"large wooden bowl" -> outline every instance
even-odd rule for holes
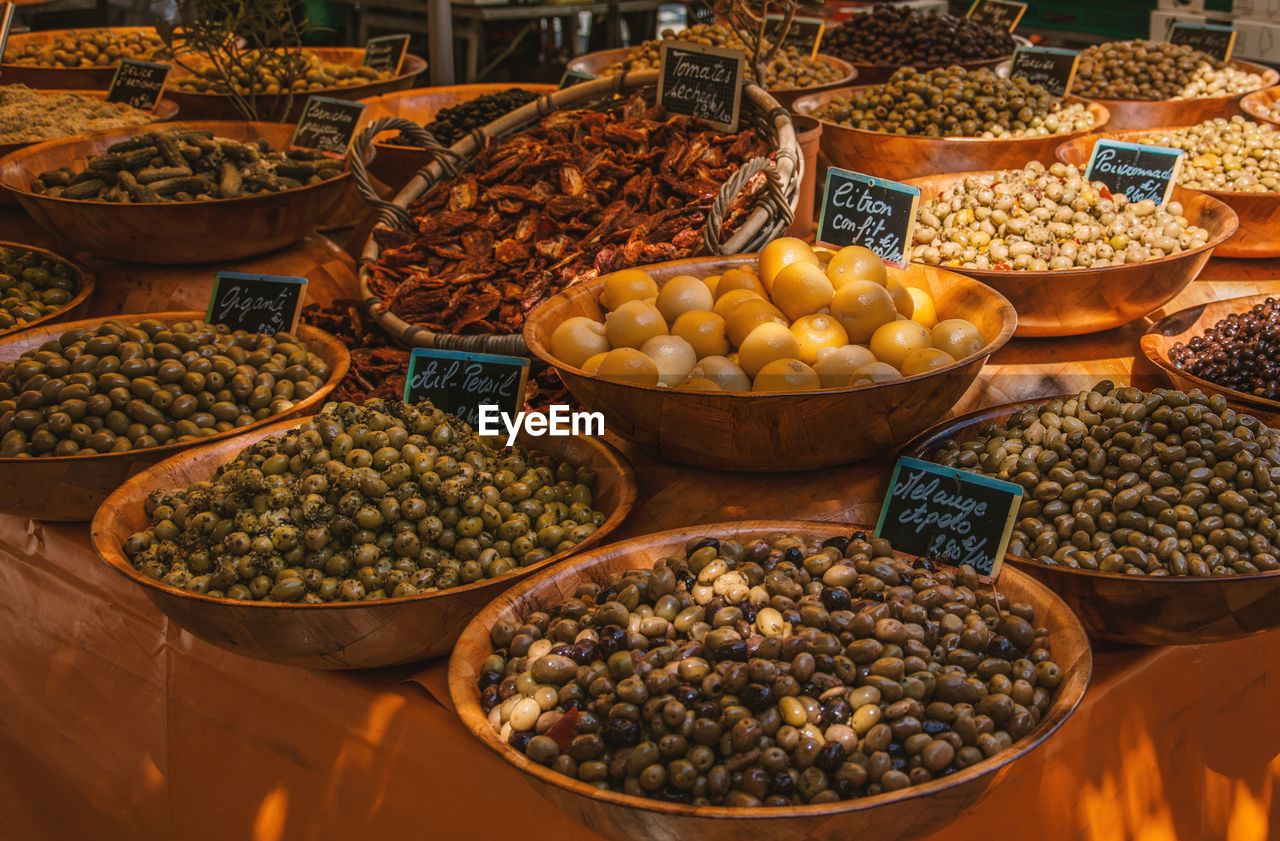
[[[1094,125],[1082,131],[1033,137],[1011,138],[957,138],[914,136],[851,128],[823,119],[821,149],[832,165],[875,176],[900,181],[942,173],[1011,168],[1020,168],[1030,160],[1052,163],[1055,148],[1065,139],[1081,137],[1108,124],[1108,111],[1101,105],[1074,97],[1067,97],[1066,101],[1083,102],[1094,116]],[[793,106],[797,113],[813,116],[818,108],[838,96],[847,96],[866,90],[870,85],[815,93],[800,97]]]
[[[603,540],[624,521],[636,498],[636,484],[630,465],[619,453],[598,439],[586,437],[523,438],[520,443],[597,471],[594,506],[609,515],[604,525],[579,545],[509,574],[429,594],[367,602],[308,604],[229,600],[178,590],[139,573],[120,550],[124,539],[150,524],[143,505],[149,492],[162,488],[180,488],[210,477],[247,445],[298,426],[295,420],[276,423],[243,436],[171,458],[132,478],[104,503],[92,523],[92,541],[99,556],[124,576],[144,587],[149,598],[169,619],[205,641],[240,654],[287,665],[321,669],[375,668],[427,659],[450,653],[458,636],[473,616],[508,586]]]
[[[1013,334],[1017,315],[1007,299],[989,287],[951,271],[915,265],[904,271],[889,269],[906,284],[930,291],[940,314],[969,319],[988,341],[979,353],[925,374],[876,385],[826,389],[802,393],[742,393],[690,391],[634,384],[587,375],[557,359],[550,351],[550,335],[566,318],[583,315],[602,321],[604,313],[597,300],[604,279],[573,285],[536,308],[526,319],[523,335],[532,353],[557,369],[568,390],[583,408],[604,413],[606,428],[658,457],[703,468],[734,471],[781,471],[808,470],[851,462],[881,454],[897,446],[946,414],[972,383],[988,356],[1004,345]],[[736,266],[755,265],[755,254],[723,258],[695,258],[644,267],[659,284],[677,275],[709,276]]]
[[[410,89],[361,100],[366,106],[361,121],[366,124],[382,117],[401,117],[420,124],[430,122],[440,110],[484,96],[501,93],[515,87],[541,94],[554,92],[558,86],[553,84],[526,84],[514,83],[487,83]],[[375,157],[368,164],[368,170],[374,177],[398,191],[424,166],[435,157],[427,150],[419,147],[395,145],[388,142],[374,143]]]
[[[309,349],[330,364],[330,377],[314,394],[298,402],[291,412],[191,442],[184,442],[118,453],[30,458],[0,458],[0,512],[39,520],[77,522],[91,520],[97,507],[131,475],[180,452],[222,442],[237,448],[239,439],[280,420],[314,412],[346,374],[351,360],[345,345],[331,335],[308,325],[300,325],[296,334],[308,343]],[[107,318],[95,318],[75,322],[48,324],[0,339],[0,359],[10,361],[73,328],[96,328]],[[114,316],[132,321],[156,319],[167,324],[204,318],[205,312],[187,311]]]
[[[1206,194],[1226,204],[1238,217],[1239,225],[1235,233],[1215,249],[1214,256],[1233,258],[1268,258],[1280,256],[1280,192],[1249,192],[1218,190],[1198,190],[1186,188],[1190,192]],[[1143,137],[1156,133],[1150,129],[1119,132],[1104,132],[1066,141],[1057,148],[1056,155],[1059,160],[1082,168],[1087,165],[1095,143],[1101,138],[1122,140],[1130,142],[1143,142]],[[1155,131],[1173,131],[1184,127],[1172,127]]]
[[[79,264],[45,249],[21,243],[0,241],[0,248],[11,248],[26,252],[33,252],[69,267],[75,279],[76,285],[75,294],[64,306],[37,319],[0,331],[0,339],[45,325],[65,321],[83,316],[88,309],[90,296],[94,293],[94,276]]]
[[[1208,119],[1219,117],[1227,118],[1239,112],[1242,99],[1248,94],[1239,94],[1230,96],[1148,101],[1099,98],[1093,98],[1111,112],[1109,130],[1143,129],[1154,130],[1167,126],[1193,125]],[[1264,79],[1260,90],[1272,87],[1280,81],[1280,73],[1264,65],[1233,59],[1229,64],[1239,70],[1260,75]]]
[[[1246,94],[1240,101],[1240,109],[1255,120],[1280,126],[1280,115],[1273,114],[1272,109],[1280,95],[1280,87],[1272,87]]]
[[[837,57],[820,53],[817,59],[835,66],[841,71],[841,77],[828,83],[802,88],[767,88],[769,94],[774,97],[783,108],[791,109],[795,102],[803,95],[845,87],[855,80],[862,81],[853,64]],[[566,67],[571,71],[587,73],[597,77],[606,75],[609,67],[627,58],[636,51],[632,46],[591,52],[570,60]]]
[[[0,67],[0,84],[22,84],[39,89],[82,90],[106,90],[114,77],[118,63],[99,67],[72,68],[45,67],[3,63]],[[153,26],[137,27],[86,27],[74,29],[49,30],[10,34],[6,50],[22,50],[30,44],[43,45],[50,44],[71,32],[93,32],[108,28],[122,34],[134,32],[156,32]],[[170,63],[170,59],[154,59]]]
[[[1221,393],[1236,410],[1259,418],[1272,427],[1280,427],[1280,402],[1225,387],[1191,374],[1175,366],[1170,359],[1169,352],[1176,343],[1186,344],[1192,339],[1200,336],[1222,319],[1234,314],[1242,314],[1276,294],[1253,295],[1218,301],[1180,310],[1156,322],[1141,337],[1140,344],[1143,355],[1159,369],[1174,388],[1184,391],[1197,388],[1207,393]]]
[[[989,69],[994,72],[999,65],[1010,60],[1011,54],[994,58],[960,62],[946,62],[939,64],[868,64],[855,61],[850,62],[856,72],[856,80],[863,85],[873,85],[888,82],[896,72],[906,66],[913,66],[917,69],[924,70],[958,65],[968,70]]]
[[[285,97],[280,95],[264,95],[256,98],[257,113],[260,119],[282,120],[286,122],[295,122],[300,118],[307,99],[313,95],[354,101],[411,87],[415,79],[426,67],[426,61],[414,54],[406,54],[399,74],[383,80],[377,80],[362,84],[295,93],[286,116],[280,113]],[[177,102],[185,119],[238,120],[244,119],[230,97],[220,93],[179,90],[174,82],[191,75],[189,70],[179,65],[172,73],[166,94]],[[321,59],[330,63],[360,66],[363,60],[364,48],[304,48],[305,52],[317,55]]]
[[[1055,270],[1042,272],[954,269],[989,285],[1011,300],[1018,314],[1018,337],[1049,337],[1078,335],[1103,331],[1140,318],[1160,308],[1193,282],[1215,249],[1232,236],[1238,225],[1236,215],[1226,204],[1204,193],[1175,188],[1173,197],[1183,204],[1186,218],[1209,232],[1210,238],[1204,246],[1143,263],[1085,269]],[[970,175],[988,175],[992,173],[955,173],[907,181],[921,189],[921,206],[953,183]]]
[[[61,167],[83,169],[88,155],[99,153],[114,143],[144,132],[146,127],[115,129],[30,145],[0,160],[0,186],[9,189],[33,220],[74,249],[84,249],[110,259],[137,263],[184,264],[231,260],[263,254],[296,242],[308,235],[339,206],[351,177],[349,172],[321,183],[264,195],[208,201],[120,204],[104,201],[85,201],[34,194],[29,187],[41,173]],[[212,130],[219,136],[240,140],[264,138],[276,149],[287,148],[296,126],[278,123],[200,121],[171,123],[174,128]]]
[[[668,803],[599,789],[534,762],[499,738],[480,707],[477,683],[484,659],[492,652],[489,630],[499,620],[521,622],[532,612],[560,602],[585,581],[605,582],[608,575],[651,565],[657,559],[683,553],[686,540],[703,536],[733,536],[745,541],[780,531],[801,531],[827,536],[846,536],[857,527],[780,520],[714,524],[661,532],[606,546],[514,586],[483,610],[463,632],[450,662],[449,683],[454,706],[463,723],[486,746],[521,771],[536,791],[568,816],[607,838],[625,841],[843,841],[860,838],[893,841],[924,836],[960,815],[1000,784],[1012,764],[1048,738],[1071,714],[1085,694],[1093,665],[1089,645],[1078,619],[1047,589],[1029,577],[1005,566],[997,588],[1011,599],[1035,606],[1037,624],[1047,628],[1054,660],[1063,668],[1064,678],[1046,715],[1031,733],[1005,751],[947,777],[899,791],[838,803],[777,808],[702,807]]]
[[[1248,575],[1213,577],[1152,577],[1097,572],[1046,565],[1032,559],[1009,555],[1005,559],[1020,571],[1035,577],[1061,597],[1079,618],[1091,638],[1138,645],[1190,645],[1231,640],[1280,627],[1280,571]],[[988,408],[942,422],[905,446],[900,455],[927,459],[949,440],[973,440],[985,426],[1002,422],[1029,403],[1021,402]],[[1051,397],[1028,401],[1040,406]]]

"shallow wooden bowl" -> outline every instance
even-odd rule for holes
[[[818,59],[837,67],[841,72],[841,77],[830,82],[815,86],[799,88],[768,88],[768,93],[775,98],[783,108],[791,109],[795,102],[803,95],[845,87],[855,80],[862,81],[853,64],[837,57],[820,53]],[[608,67],[625,59],[636,51],[632,46],[591,52],[570,60],[566,66],[567,70],[588,73],[596,77],[606,75]]]
[[[1280,193],[1270,192],[1263,193],[1183,188],[1189,192],[1206,194],[1227,205],[1238,217],[1239,225],[1235,233],[1213,251],[1215,256],[1233,258],[1268,258],[1280,256]],[[1101,138],[1121,140],[1129,142],[1143,142],[1142,137],[1161,131],[1173,131],[1184,127],[1175,127],[1167,129],[1104,132],[1066,141],[1057,148],[1056,155],[1061,162],[1075,165],[1083,169],[1087,164],[1095,144]]]
[[[295,123],[300,118],[307,99],[313,95],[354,101],[411,87],[416,78],[426,67],[426,61],[419,56],[406,54],[399,74],[384,80],[371,81],[363,84],[295,93],[287,114],[282,116],[280,110],[286,97],[279,95],[264,95],[256,98],[257,113],[260,119],[280,120]],[[185,67],[177,66],[172,73],[165,94],[177,102],[185,119],[230,120],[242,120],[243,116],[229,96],[219,93],[178,90],[175,83],[180,79],[192,75]],[[364,48],[342,47],[338,48],[304,48],[304,52],[311,53],[330,63],[360,66],[363,60]]]
[[[905,271],[889,270],[906,284],[930,291],[941,315],[966,318],[975,324],[988,341],[979,353],[931,372],[891,382],[801,393],[742,393],[689,391],[627,383],[585,374],[564,364],[550,352],[550,337],[556,327],[569,317],[583,315],[602,321],[603,312],[597,300],[604,279],[573,285],[537,307],[525,320],[524,337],[532,353],[554,367],[579,405],[604,414],[606,429],[627,438],[657,457],[698,467],[734,471],[787,471],[815,469],[864,459],[898,446],[947,413],[972,383],[988,356],[1004,345],[1013,334],[1017,318],[1008,300],[990,287],[950,271],[914,265]],[[642,267],[660,284],[677,275],[708,276],[736,266],[755,265],[756,254],[723,258],[695,258]]]
[[[35,252],[47,258],[66,265],[70,268],[76,281],[76,291],[71,300],[61,308],[32,321],[0,331],[0,338],[10,336],[48,324],[52,324],[83,316],[88,309],[90,297],[94,289],[94,276],[81,265],[45,249],[21,243],[0,241],[0,248],[10,248],[26,252]]]
[[[1280,99],[1280,87],[1272,87],[1246,94],[1240,101],[1240,109],[1255,120],[1280,126],[1280,115],[1273,115],[1271,110],[1277,99]]]
[[[0,513],[51,521],[81,522],[90,520],[101,503],[130,476],[180,452],[223,442],[232,447],[242,446],[241,439],[283,419],[313,412],[347,373],[351,358],[345,346],[331,335],[308,325],[300,325],[296,334],[308,343],[309,349],[327,362],[332,370],[327,381],[312,395],[300,401],[290,412],[192,442],[177,443],[120,453],[36,458],[0,458]],[[0,339],[0,360],[10,361],[73,328],[97,328],[107,317],[72,322],[47,324]],[[204,318],[205,312],[185,311],[113,316],[130,321],[157,319],[167,324]]]
[[[1155,130],[1165,126],[1180,126],[1193,125],[1208,119],[1219,117],[1227,118],[1239,112],[1242,100],[1248,93],[1231,96],[1153,101],[1098,98],[1092,100],[1105,106],[1111,112],[1110,130],[1142,129]],[[1269,88],[1280,82],[1280,73],[1264,65],[1233,59],[1229,64],[1237,69],[1262,76],[1263,84],[1259,90]]]
[[[856,71],[856,78],[859,84],[866,85],[882,84],[889,81],[896,72],[906,66],[913,66],[920,70],[924,70],[958,65],[968,70],[976,70],[984,68],[994,71],[1001,64],[1010,60],[1012,54],[989,59],[961,62],[946,62],[942,64],[923,65],[919,64],[867,64],[854,61],[850,63]]]
[[[21,84],[40,89],[81,90],[106,90],[113,79],[117,68],[117,64],[99,67],[79,68],[44,67],[2,63],[0,67],[0,81],[4,84]],[[121,34],[135,32],[156,32],[153,26],[137,27],[86,27],[71,29],[49,30],[11,34],[8,40],[6,50],[21,50],[32,44],[42,45],[49,44],[72,32],[91,32],[108,29]],[[170,59],[154,59],[171,64]]]
[[[0,186],[9,189],[33,220],[74,249],[84,249],[110,259],[136,263],[185,264],[231,260],[263,254],[296,242],[308,235],[339,206],[351,177],[349,171],[322,183],[259,196],[206,201],[123,204],[52,197],[31,192],[29,187],[41,173],[61,167],[84,168],[87,157],[146,130],[144,126],[109,130],[30,145],[0,160]],[[296,127],[288,124],[223,121],[183,122],[169,123],[173,128],[213,130],[216,135],[239,140],[265,139],[276,149],[286,148]]]
[[[521,622],[532,612],[560,602],[586,581],[604,582],[610,574],[651,566],[655,560],[682,553],[687,540],[704,536],[733,537],[746,541],[781,531],[798,531],[825,536],[845,536],[862,527],[780,520],[765,520],[705,525],[655,533],[606,546],[514,586],[483,610],[463,632],[450,662],[449,681],[454,707],[465,725],[486,746],[521,771],[535,790],[561,811],[600,835],[621,841],[845,841],[852,838],[873,838],[879,841],[918,838],[950,822],[997,787],[1013,763],[1043,742],[1069,717],[1083,697],[1091,675],[1092,659],[1088,641],[1078,620],[1052,592],[1029,577],[1006,567],[999,580],[999,590],[1011,599],[1034,605],[1038,624],[1048,628],[1052,654],[1065,676],[1047,714],[1030,734],[1005,751],[949,776],[900,791],[835,803],[777,808],[700,807],[667,803],[599,789],[533,762],[498,737],[480,706],[477,682],[484,659],[492,652],[489,630],[499,620]]]
[[[595,533],[578,546],[506,575],[430,594],[368,602],[340,602],[319,605],[231,600],[177,590],[137,572],[121,550],[124,540],[150,523],[143,506],[151,490],[183,487],[211,477],[218,467],[232,460],[243,448],[270,435],[280,434],[297,426],[297,419],[273,424],[243,436],[171,458],[130,479],[102,505],[92,523],[92,542],[100,557],[127,578],[144,587],[149,598],[168,618],[204,641],[247,656],[293,666],[321,669],[374,668],[428,659],[450,653],[459,634],[476,613],[510,585],[602,541],[624,521],[636,498],[636,483],[630,465],[619,453],[598,439],[583,437],[522,438],[520,443],[596,470],[595,507],[609,516]]]
[[[1172,196],[1183,204],[1185,218],[1208,231],[1211,239],[1201,248],[1141,263],[1090,269],[1053,270],[1042,272],[953,269],[989,285],[1011,300],[1018,314],[1018,337],[1049,337],[1079,335],[1106,330],[1147,315],[1170,301],[1194,280],[1216,248],[1232,236],[1237,228],[1237,216],[1226,204],[1204,193],[1176,188]],[[986,173],[957,173],[908,180],[921,189],[921,206],[955,182],[971,175],[990,175]]]
[[[1099,129],[1108,123],[1109,115],[1103,106],[1075,97],[1067,97],[1068,101],[1086,103],[1095,120],[1093,126],[1082,131],[1034,137],[1012,138],[956,138],[913,136],[851,128],[824,119],[821,147],[823,153],[834,166],[888,179],[901,181],[942,173],[1010,168],[1020,168],[1030,160],[1052,163],[1055,149],[1063,140],[1083,136]],[[813,116],[816,110],[837,96],[849,96],[870,86],[816,92],[799,98],[793,106],[797,113]]]
[[[1191,645],[1231,640],[1280,627],[1280,571],[1248,575],[1213,577],[1150,577],[1086,571],[1045,565],[1035,560],[1008,555],[1006,561],[1043,583],[1061,597],[1079,618],[1092,639],[1140,645]],[[972,440],[989,424],[999,424],[1029,403],[1021,402],[988,408],[942,422],[903,447],[901,455],[927,459],[949,440]],[[1052,398],[1042,398],[1028,402],[1040,405]]]
[[[513,83],[487,83],[410,89],[360,100],[367,106],[361,118],[364,124],[383,117],[401,117],[420,124],[430,122],[439,111],[483,96],[501,93],[516,87],[536,93],[545,94],[554,92],[559,86],[552,84],[525,84]],[[435,157],[428,151],[419,147],[395,145],[388,142],[373,143],[375,157],[368,165],[368,170],[374,177],[398,191],[424,166]]]
[[[1232,314],[1242,314],[1271,297],[1277,297],[1275,293],[1234,298],[1187,308],[1174,313],[1153,324],[1139,340],[1143,355],[1161,371],[1174,388],[1185,391],[1196,387],[1206,393],[1221,393],[1235,410],[1257,417],[1272,427],[1280,427],[1280,402],[1221,386],[1177,368],[1169,358],[1169,351],[1177,343],[1185,344],[1194,338],[1202,335],[1219,321]]]

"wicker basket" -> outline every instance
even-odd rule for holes
[[[381,118],[364,129],[356,141],[350,158],[356,183],[368,202],[382,212],[378,223],[399,229],[411,224],[410,206],[430,188],[466,170],[490,137],[501,138],[531,126],[553,111],[621,105],[625,97],[641,91],[652,99],[656,94],[658,71],[643,71],[588,82],[545,95],[476,131],[447,150],[417,124],[398,118]],[[785,230],[793,219],[804,168],[790,116],[766,91],[752,84],[743,90],[741,125],[754,127],[767,140],[773,151],[773,160],[762,157],[752,159],[725,182],[707,215],[700,255],[734,254],[758,250]],[[407,323],[383,307],[381,299],[370,292],[369,273],[379,254],[379,244],[371,235],[360,260],[359,279],[364,309],[391,336],[408,347],[423,347],[529,356],[522,333],[464,335],[444,333]],[[365,166],[377,152],[372,140],[382,132],[403,131],[426,145],[436,156],[389,203],[380,199],[370,185]],[[735,197],[753,177],[763,171],[767,180],[759,202],[738,230],[722,241],[718,232]]]

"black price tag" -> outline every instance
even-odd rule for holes
[[[342,155],[347,151],[365,106],[361,103],[312,95],[307,101],[291,142],[293,146]]]
[[[834,167],[829,167],[817,235],[818,242],[838,247],[857,245],[869,248],[884,260],[903,268],[908,262],[913,228],[920,195],[919,188]]]
[[[397,34],[372,38],[366,44],[362,64],[380,71],[388,71],[393,75],[398,75],[409,45],[410,35],[406,34]]]
[[[688,43],[675,44],[669,39],[661,43],[658,100],[669,113],[695,117],[722,131],[736,133],[740,113],[743,75],[745,60],[741,51]]]
[[[1171,24],[1168,36],[1168,42],[1178,45],[1185,45],[1204,52],[1221,61],[1229,60],[1233,49],[1237,33],[1234,27],[1208,24],[1196,24],[1176,21]]]
[[[817,56],[821,39],[825,29],[826,22],[822,18],[802,17],[794,17],[783,41],[783,47],[795,47],[813,57]],[[768,15],[767,19],[765,37],[772,43],[777,41],[777,35],[785,21],[785,15]]]
[[[1007,0],[976,0],[967,13],[966,17],[987,26],[1012,32],[1026,10],[1028,4],[1019,2],[1011,2]]]
[[[418,348],[412,351],[404,391],[404,402],[413,404],[427,398],[438,408],[456,415],[475,429],[480,429],[481,407],[497,406],[497,410],[514,419],[522,411],[530,362],[528,358],[489,354]]]
[[[581,71],[566,69],[559,83],[559,89],[562,90],[584,82],[597,80],[598,77],[592,74]]]
[[[105,97],[107,102],[121,102],[142,110],[153,110],[161,97],[167,76],[171,69],[171,65],[125,58],[120,61]]]
[[[1080,52],[1054,48],[1019,47],[1015,49],[1009,74],[1011,78],[1021,77],[1034,84],[1039,85],[1056,97],[1064,97],[1069,93],[1080,58]]]
[[[0,3],[0,57],[2,57],[6,48],[7,41],[16,11],[16,5],[11,2]]]
[[[918,556],[925,556],[951,566],[972,565],[982,580],[991,581],[998,577],[1024,492],[1019,485],[964,471],[910,458],[900,458],[895,466],[876,528],[876,536],[889,540],[896,550]]]
[[[302,309],[307,281],[304,277],[261,275],[224,271],[217,274],[206,317],[207,322],[213,324],[225,324],[233,330],[242,329],[251,332],[272,335],[281,331],[294,332]]]
[[[1133,203],[1149,198],[1161,206],[1168,201],[1185,154],[1182,150],[1100,138],[1095,144],[1085,172],[1089,180],[1102,182],[1113,195],[1125,195]]]

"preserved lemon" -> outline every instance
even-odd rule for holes
[[[759,392],[800,391],[811,391],[819,388],[819,378],[813,368],[797,359],[776,359],[760,369],[753,381],[752,391]]]
[[[821,268],[806,262],[795,262],[781,269],[776,276],[770,291],[773,302],[788,318],[794,320],[806,315],[813,314],[830,305],[835,289]]]
[[[680,337],[690,344],[699,359],[706,356],[721,355],[729,352],[730,346],[726,330],[726,321],[714,312],[706,310],[696,310],[682,313],[671,326],[671,334]]]
[[[931,329],[938,321],[937,317],[936,306],[931,296],[925,290],[914,287],[908,287],[908,292],[911,296],[913,301],[913,311],[911,318],[926,327]]]
[[[762,299],[753,299],[742,302],[734,308],[726,320],[726,324],[728,336],[733,345],[740,346],[753,329],[763,323],[771,321],[787,326],[788,322],[783,313],[771,303]]]
[[[713,307],[713,311],[722,318],[727,320],[733,309],[745,301],[753,299],[764,300],[763,296],[756,291],[745,289],[734,289],[719,297]]]
[[[638,269],[626,269],[606,275],[599,302],[609,310],[613,310],[630,300],[654,300],[658,294],[657,284],[648,273]]]
[[[850,344],[866,344],[877,329],[884,324],[894,320],[897,314],[892,298],[886,288],[871,281],[861,280],[847,283],[836,291],[831,301],[830,312],[846,331]]]
[[[774,281],[779,271],[788,265],[799,261],[819,266],[819,259],[807,243],[795,237],[783,237],[771,241],[762,249],[758,262],[759,277],[766,291],[771,294]]]
[[[877,361],[869,349],[861,345],[844,345],[837,348],[823,348],[819,350],[814,368],[818,374],[822,388],[840,387],[848,384],[853,374],[864,365]]]
[[[567,319],[555,328],[551,337],[550,345],[552,354],[559,359],[575,368],[580,368],[587,359],[610,350],[611,346],[606,336],[605,325],[591,318],[583,316],[576,316]]]
[[[951,355],[944,351],[933,347],[916,349],[905,358],[900,368],[901,374],[905,377],[927,372],[951,364],[956,361]]]
[[[797,338],[800,348],[799,360],[812,366],[818,359],[821,351],[836,349],[848,343],[847,333],[834,317],[826,314],[815,314],[801,317],[791,325],[791,331]]]
[[[738,354],[738,365],[750,376],[754,377],[766,364],[779,359],[798,359],[800,350],[798,341],[787,326],[771,321],[759,325],[746,337],[739,347]]]
[[[902,379],[901,375],[897,369],[885,362],[872,362],[858,368],[850,379],[850,385],[861,385],[886,382]]]
[[[659,371],[655,362],[648,356],[635,348],[623,347],[610,350],[600,362],[596,372],[598,376],[641,385],[657,385],[659,381]]]
[[[580,370],[589,375],[596,375],[601,362],[607,354],[607,353],[597,353],[582,363]]]
[[[852,281],[865,280],[874,282],[882,286],[886,285],[887,277],[887,270],[883,260],[871,250],[862,246],[846,246],[834,254],[827,266],[827,276],[836,289]]]
[[[667,323],[661,314],[654,305],[645,301],[632,299],[626,302],[607,315],[605,324],[607,340],[614,349],[623,347],[638,348],[646,341],[654,336],[667,334]]]
[[[723,356],[710,356],[700,360],[690,373],[690,379],[704,378],[712,381],[722,390],[728,392],[743,392],[751,390],[751,381],[745,372],[733,361]]]
[[[908,288],[897,277],[888,277],[885,286],[890,295],[899,314],[911,319],[914,311],[914,300]]]
[[[933,346],[946,352],[958,360],[974,354],[981,350],[986,344],[985,339],[975,325],[965,319],[948,319],[940,322],[932,328],[931,337]]]
[[[714,300],[710,291],[702,281],[689,275],[671,277],[658,293],[655,305],[669,325],[683,313],[696,310],[709,310],[713,306]]]
[[[688,342],[677,336],[662,335],[649,338],[639,350],[654,361],[658,368],[660,385],[675,386],[686,378],[697,362],[697,358],[693,348]]]
[[[719,392],[723,390],[715,381],[705,377],[698,377],[690,376],[676,386],[680,390],[705,391],[710,391]]]
[[[716,300],[734,290],[748,290],[754,292],[761,297],[765,297],[766,291],[760,280],[754,272],[747,268],[730,268],[723,273],[716,285]]]
[[[872,336],[869,346],[871,351],[879,361],[900,369],[902,363],[913,351],[932,346],[930,332],[917,322],[905,319],[885,324],[878,328]]]

